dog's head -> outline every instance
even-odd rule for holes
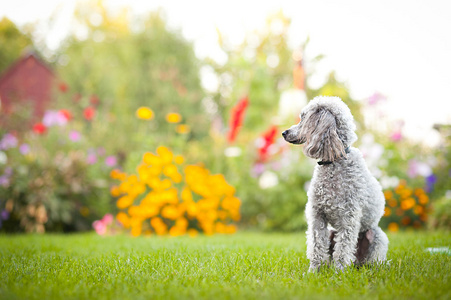
[[[286,141],[293,144],[305,144],[303,151],[306,156],[316,159],[320,159],[324,161],[333,161],[345,155],[345,149],[358,139],[355,133],[356,127],[354,123],[353,117],[347,105],[338,97],[331,97],[319,96],[310,101],[300,114],[300,122],[281,133]]]

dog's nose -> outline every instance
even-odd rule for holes
[[[288,133],[288,130],[286,130],[282,132],[282,136],[285,138]]]

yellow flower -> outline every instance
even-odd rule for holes
[[[417,205],[416,207],[415,205],[414,212],[415,214],[419,215],[423,213],[424,212],[424,208],[421,206]]]
[[[419,196],[419,203],[423,205],[427,204],[429,201],[429,197],[425,194],[423,194]]]
[[[392,199],[393,198],[393,194],[392,191],[388,190],[387,190],[385,192],[384,190],[384,195],[386,200]]]
[[[414,207],[415,205],[415,201],[412,197],[406,199],[401,202],[401,208],[404,210],[408,210]]]
[[[154,114],[154,113],[150,108],[146,107],[140,107],[136,112],[136,116],[140,119],[145,120],[149,120],[153,118]]]
[[[387,207],[385,207],[384,214],[384,216],[390,216],[391,214],[391,209]]]
[[[195,229],[189,229],[187,232],[190,237],[196,237],[198,235],[198,231]]]
[[[129,228],[130,226],[130,219],[127,214],[123,212],[119,212],[116,216],[116,219],[122,224],[124,228]]]
[[[399,229],[399,225],[396,223],[393,222],[388,225],[388,230],[392,232],[397,232]]]
[[[117,206],[119,209],[123,209],[128,207],[133,204],[134,200],[132,197],[128,196],[123,196],[117,200]]]
[[[186,134],[190,132],[190,126],[185,124],[181,124],[176,127],[176,132],[180,134]]]
[[[121,191],[119,187],[117,186],[113,186],[112,188],[111,186],[110,192],[111,196],[115,197],[119,197],[121,195]]]
[[[162,164],[167,165],[165,164],[170,164],[172,161],[174,156],[172,152],[166,147],[162,146],[159,146],[157,149],[157,153],[159,156]]]
[[[181,122],[182,118],[180,114],[176,113],[168,113],[166,116],[166,118],[167,122],[172,123],[177,123]]]
[[[172,205],[168,205],[170,206],[165,206],[162,211],[161,214],[164,218],[168,219],[173,220],[177,219],[179,217],[179,213],[178,209],[174,206]]]
[[[184,157],[181,155],[177,155],[176,157],[175,155],[174,161],[175,163],[181,165],[179,164],[183,164],[184,160]]]

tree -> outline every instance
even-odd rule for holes
[[[25,48],[33,45],[30,37],[22,33],[12,21],[5,17],[0,21],[0,73],[2,72],[16,60],[17,60]]]

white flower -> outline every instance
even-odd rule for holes
[[[5,164],[7,161],[7,157],[6,153],[5,153],[2,151],[0,151],[0,164]]]
[[[277,174],[271,171],[265,171],[261,176],[259,180],[259,185],[261,189],[267,189],[278,185],[279,182]]]
[[[241,148],[237,147],[229,147],[224,150],[224,155],[228,157],[237,157],[241,155],[242,153],[242,152]]]

